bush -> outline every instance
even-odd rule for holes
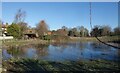
[[[64,41],[69,40],[69,37],[68,36],[56,35],[52,35],[51,38],[52,40],[59,41]]]
[[[45,35],[41,38],[44,40],[51,40],[51,36],[49,35]]]

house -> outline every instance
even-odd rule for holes
[[[25,31],[24,34],[24,39],[31,39],[38,38],[38,35],[34,29],[29,29]]]
[[[2,32],[1,31],[2,35],[2,36],[6,36],[7,34],[7,26],[9,25],[2,24],[2,30],[1,28]]]
[[[8,24],[2,24],[2,27],[0,31],[0,40],[9,39],[13,39],[13,36],[8,36],[7,34],[7,30]]]
[[[53,32],[49,31],[48,30],[47,35],[51,35],[52,33]]]

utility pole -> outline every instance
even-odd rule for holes
[[[91,18],[92,20],[92,15],[91,8],[92,10],[91,6],[91,2],[89,3],[90,7],[90,25],[92,30],[92,21]]]

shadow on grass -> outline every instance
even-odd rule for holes
[[[7,72],[18,73],[18,72],[20,73],[33,72],[31,73],[35,72],[34,73],[38,72],[43,73],[49,73],[53,72],[62,73],[63,71],[68,72],[78,72],[76,71],[82,72],[86,72],[84,73],[88,72],[88,73],[92,71],[92,72],[101,71],[99,72],[103,71],[112,72],[116,72],[120,70],[120,66],[119,68],[118,63],[105,61],[100,61],[102,60],[96,61],[83,61],[85,62],[81,61],[77,62],[72,61],[71,63],[71,61],[59,62],[47,61],[31,59],[22,59],[18,60],[11,60],[4,62],[3,61],[3,66],[6,70],[7,68]]]

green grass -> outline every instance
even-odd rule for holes
[[[36,44],[43,44],[56,43],[61,43],[74,42],[78,41],[83,42],[87,42],[91,41],[94,42],[98,42],[98,40],[94,37],[82,37],[76,38],[78,37],[72,37],[72,38],[65,40],[57,40],[59,41],[53,40],[46,40],[36,39],[22,40],[14,40],[16,39],[10,40],[6,40],[2,42],[2,46],[19,46],[23,45]],[[97,37],[102,41],[107,42],[111,42],[120,41],[120,38],[117,38],[120,36],[105,36],[103,37]],[[59,38],[60,38],[60,37],[59,36]]]
[[[6,40],[2,42],[2,46],[19,46],[32,44],[48,44],[49,42],[45,40],[35,39],[32,39],[28,40]]]
[[[85,42],[92,41],[97,42],[98,40],[94,37],[72,37],[71,40],[74,41],[80,41]],[[118,41],[119,40],[120,42],[120,38],[117,37],[120,37],[120,36],[103,36],[101,37],[97,37],[102,41],[107,42],[114,41]]]
[[[72,61],[57,62],[51,61],[40,60],[34,59],[16,59],[18,60],[14,59],[10,59],[12,60],[4,61],[3,64],[3,68],[7,69],[8,72],[19,72],[34,71],[59,71],[57,72],[66,71],[71,71],[69,72],[76,71],[84,71],[89,72],[93,71],[91,72],[102,71],[107,71],[109,72],[114,71],[118,71],[120,70],[119,63],[115,62],[108,61],[104,60],[100,60],[88,61],[76,61],[78,62]]]

